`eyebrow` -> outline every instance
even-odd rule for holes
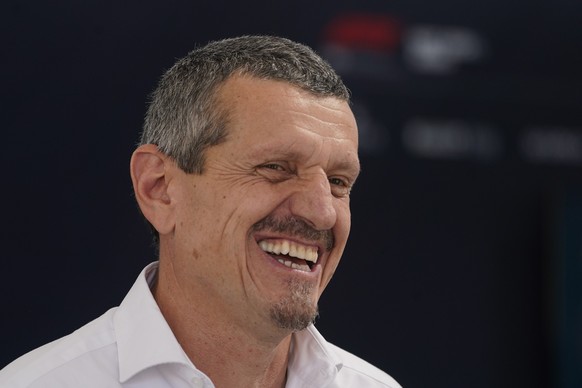
[[[361,166],[358,159],[356,159],[356,163],[353,163],[349,161],[344,159],[336,165],[336,168],[348,171],[353,178],[354,183],[361,171]]]

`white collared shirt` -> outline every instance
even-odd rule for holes
[[[214,386],[208,377],[194,366],[182,349],[160,311],[149,287],[157,275],[157,263],[152,263],[144,269],[119,307],[110,309],[105,314],[69,335],[41,347],[19,358],[0,371],[0,388],[92,388],[137,387],[174,388],[189,387],[210,388]],[[315,387],[382,387],[399,388],[399,384],[387,374],[353,355],[325,341],[313,325],[293,336],[287,376],[286,388]]]

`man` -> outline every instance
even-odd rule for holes
[[[348,103],[349,93],[335,72],[310,49],[285,39],[270,37],[243,37],[215,42],[189,53],[166,73],[154,93],[145,122],[141,143],[131,158],[131,175],[136,198],[143,214],[153,228],[159,247],[159,262],[146,267],[121,305],[70,335],[27,354],[4,369],[0,375],[1,387],[400,387],[389,375],[324,340],[312,324],[317,314],[317,302],[339,263],[350,229],[349,194],[359,172],[357,127]]]

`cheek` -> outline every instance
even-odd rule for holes
[[[207,183],[200,179],[201,183],[192,185],[182,192],[177,200],[175,233],[178,244],[183,244],[182,249],[186,258],[190,252],[194,258],[197,251],[202,257],[217,249],[218,241],[222,238],[221,234],[225,231],[225,226],[233,212],[233,201],[229,201],[227,196],[208,187]]]
[[[349,235],[351,224],[351,214],[349,209],[349,205],[338,207],[337,212],[338,216],[336,224],[334,228],[335,245],[331,255],[330,256],[323,272],[321,293],[328,283],[329,283],[339,264]]]
[[[289,190],[282,185],[276,185],[269,183],[264,183],[256,186],[252,190],[248,192],[244,199],[244,205],[241,204],[240,213],[251,221],[253,225],[269,216],[289,216],[288,200],[291,195]]]
[[[337,245],[343,250],[347,241],[350,232],[351,226],[351,213],[348,201],[339,203],[336,209],[337,215],[337,220],[335,228],[335,234],[337,238]]]

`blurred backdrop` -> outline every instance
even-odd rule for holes
[[[380,366],[407,387],[582,387],[582,2],[572,0],[406,1],[373,0],[272,2],[206,1],[4,1],[0,13],[2,44],[1,78],[2,248],[0,367],[24,352],[66,334],[119,303],[144,265],[155,259],[148,231],[136,210],[128,173],[128,162],[141,127],[148,96],[163,71],[197,45],[220,38],[254,33],[282,35],[312,46],[335,66],[353,92],[353,108],[360,124],[362,173],[352,197],[353,223],[351,240],[336,276],[322,299],[318,326],[327,338]]]

